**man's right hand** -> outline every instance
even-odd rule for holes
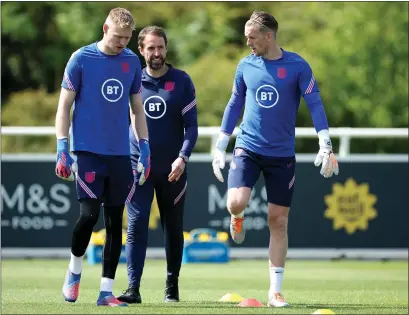
[[[77,165],[71,156],[68,151],[68,138],[63,138],[61,139],[57,139],[57,156],[56,167],[55,172],[58,177],[64,180],[73,181],[74,179],[74,174],[77,170]]]
[[[226,153],[227,144],[228,146],[230,136],[227,135],[223,133],[220,133],[219,137],[216,143],[216,146],[214,154],[214,158],[212,163],[213,169],[214,174],[216,177],[220,182],[224,182],[224,179],[220,169],[224,169],[225,165]]]

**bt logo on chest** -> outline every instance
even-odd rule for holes
[[[148,97],[144,102],[144,109],[146,116],[152,119],[158,119],[162,118],[165,114],[167,108],[165,100],[161,97],[157,95],[155,95]]]
[[[274,86],[270,85],[262,85],[257,89],[256,94],[256,100],[258,104],[262,107],[266,108],[270,108],[274,106],[278,103],[279,98],[279,94],[277,90]]]
[[[121,99],[122,95],[123,95],[124,89],[122,84],[119,80],[112,78],[111,79],[107,79],[103,84],[101,90],[101,92],[103,96],[107,101],[112,102],[116,102]]]

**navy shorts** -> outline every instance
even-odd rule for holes
[[[259,155],[247,150],[240,148],[235,148],[233,157],[230,166],[228,177],[228,189],[233,188],[246,187],[253,188],[262,172],[264,176],[268,202],[281,206],[290,207],[294,190],[295,178],[295,157],[271,157]]]
[[[106,205],[111,206],[118,206],[124,204],[131,199],[135,190],[132,170],[130,156],[121,156],[101,155],[82,151],[75,153],[78,166],[78,172],[76,178],[76,187],[78,199],[98,199]]]

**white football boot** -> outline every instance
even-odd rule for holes
[[[244,223],[244,217],[240,218],[236,218],[232,216],[231,215],[230,233],[233,240],[236,244],[240,244],[244,241],[245,237],[245,231],[243,223]]]
[[[284,300],[284,296],[280,293],[277,293],[269,292],[269,296],[267,305],[271,307],[288,307],[291,305],[288,303]]]

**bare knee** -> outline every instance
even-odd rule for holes
[[[269,205],[268,218],[268,222],[269,228],[271,233],[276,233],[274,234],[281,233],[279,234],[286,233],[287,233],[288,219],[289,208],[281,206],[270,204]]]
[[[242,200],[238,199],[234,199],[232,200],[228,200],[227,205],[227,207],[231,214],[236,215],[237,215],[243,212],[247,206],[247,203]]]
[[[270,231],[277,233],[283,233],[287,231],[288,219],[288,217],[284,216],[270,216],[268,220],[268,224],[270,229]]]
[[[238,188],[233,188],[229,189],[228,193],[227,204],[227,208],[231,214],[236,215],[240,214],[244,211],[248,204],[251,192],[251,189],[246,187],[242,187]]]

